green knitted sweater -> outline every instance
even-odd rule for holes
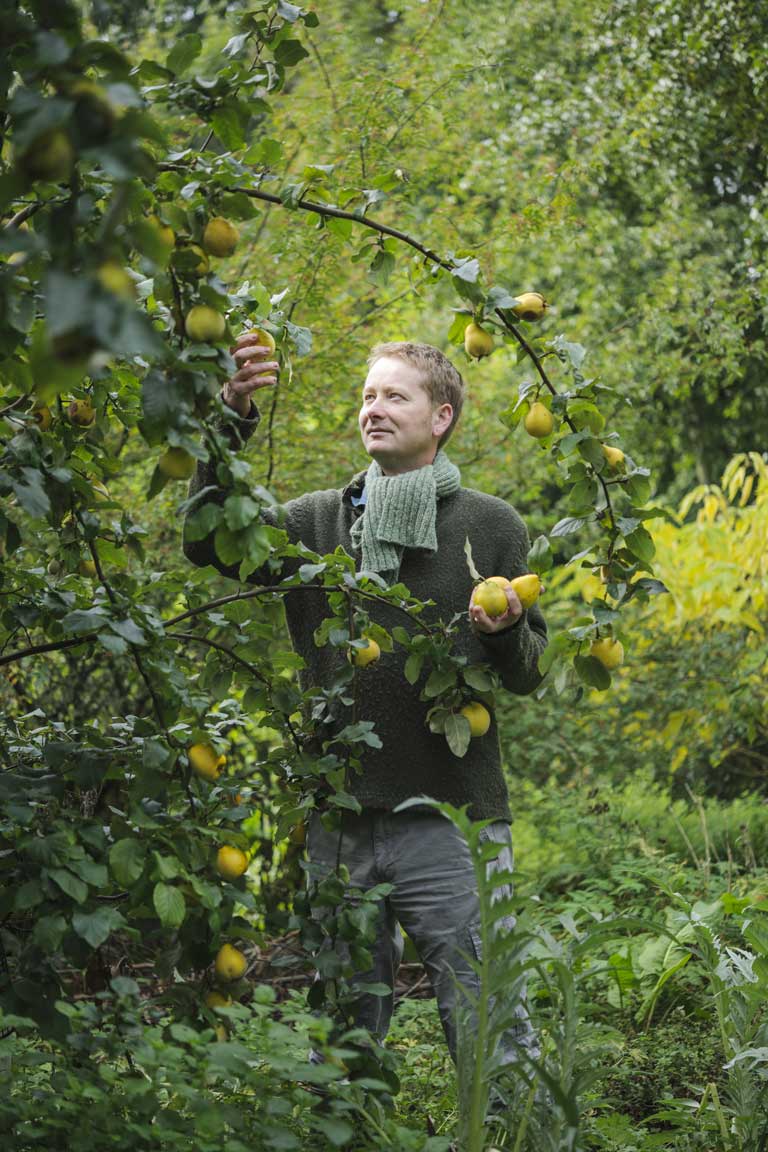
[[[363,672],[365,690],[359,694],[358,719],[372,721],[382,742],[382,749],[364,748],[361,774],[354,774],[348,788],[364,807],[389,810],[412,796],[426,796],[458,806],[468,804],[472,819],[511,819],[495,720],[485,736],[473,739],[463,759],[453,755],[443,736],[430,733],[424,719],[431,704],[418,699],[428,668],[413,687],[404,676],[405,653],[398,645]],[[473,586],[463,551],[468,536],[477,570],[488,575],[501,574],[510,578],[525,572],[529,538],[520,515],[503,500],[464,487],[438,502],[436,527],[438,544],[437,553],[405,548],[399,578],[416,598],[435,600],[435,608],[425,609],[422,619],[448,619],[467,610]],[[486,662],[498,672],[505,688],[516,695],[530,694],[542,680],[536,662],[546,643],[546,624],[536,604],[511,627],[493,635],[477,633],[467,621],[454,648],[474,663]],[[351,503],[362,492],[366,473],[359,473],[344,488],[310,492],[284,504],[282,525],[292,542],[300,541],[319,554],[331,553],[339,544],[355,556],[349,529],[364,509]],[[313,633],[329,613],[324,592],[287,593],[284,599],[287,622],[293,645],[307,665],[301,676],[305,687],[328,683],[340,660],[339,649],[315,647]],[[236,580],[238,567],[220,563],[210,537],[200,541],[184,541],[185,556],[198,566],[211,565]],[[190,484],[190,495],[210,486],[209,500],[223,501],[226,495],[217,481],[213,464],[200,464]],[[408,621],[392,607],[371,604],[370,616],[389,630]],[[258,425],[259,413],[253,406],[249,418],[237,422],[237,430],[244,441]],[[261,584],[280,579],[266,568],[253,573],[248,581]],[[513,746],[505,751],[512,769],[519,768]],[[276,524],[274,509],[264,509],[264,519]]]

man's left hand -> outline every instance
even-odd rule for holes
[[[492,618],[488,616],[484,609],[474,602],[475,591],[473,591],[469,606],[469,616],[475,631],[491,634],[499,632],[514,625],[522,615],[523,609],[517,593],[509,586],[504,589],[508,604],[507,611],[501,616]]]

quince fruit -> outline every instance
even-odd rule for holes
[[[204,996],[204,1004],[211,1010],[222,1007],[229,1007],[232,1003],[232,998],[221,993],[215,990],[211,990]]]
[[[270,354],[274,353],[276,349],[276,342],[273,335],[268,331],[261,327],[255,327],[249,331],[251,335],[257,338],[259,345],[266,346],[269,350]]]
[[[100,284],[109,292],[119,297],[129,300],[135,300],[135,283],[125,268],[115,260],[109,260],[99,266],[96,272],[96,277]]]
[[[623,663],[624,655],[624,650],[621,642],[611,637],[602,637],[593,641],[590,647],[590,655],[599,660],[607,670],[612,670],[618,667]]]
[[[489,356],[493,351],[495,346],[492,335],[475,322],[469,322],[464,331],[464,347],[467,354],[472,358],[478,359]]]
[[[537,601],[541,593],[541,581],[539,575],[534,573],[527,573],[509,581],[511,586],[516,593],[523,608],[528,609]]]
[[[367,643],[365,648],[355,648],[350,650],[350,660],[356,667],[363,668],[379,659],[381,653],[380,647],[376,641],[370,638],[364,637],[360,639],[366,639]]]
[[[221,340],[226,330],[226,320],[221,314],[211,307],[206,305],[194,305],[187,314],[185,321],[185,329],[189,339],[197,343],[212,343]]]
[[[199,245],[190,243],[174,249],[171,259],[173,267],[181,277],[198,278],[205,276],[208,272],[210,266],[207,254]]]
[[[47,431],[50,427],[52,423],[52,414],[48,406],[43,404],[39,405],[36,404],[32,410],[32,417],[41,432]]]
[[[288,839],[289,838],[290,843],[299,846],[303,846],[306,841],[306,822],[302,821],[294,826],[290,831]]]
[[[175,233],[173,229],[162,221],[156,214],[151,214],[148,218],[148,222],[152,227],[155,232],[158,239],[162,245],[170,251],[175,246]]]
[[[89,80],[83,79],[75,82],[66,93],[75,101],[75,118],[81,142],[89,144],[103,143],[109,136],[116,118],[116,109],[103,86]]]
[[[62,129],[52,129],[36,138],[23,154],[20,161],[23,171],[30,180],[64,181],[69,177],[74,163],[74,150],[67,134]]]
[[[158,458],[158,468],[162,474],[172,479],[189,479],[194,473],[196,466],[196,459],[182,447],[170,447]]]
[[[482,608],[490,618],[494,619],[505,615],[509,607],[504,588],[509,582],[503,577],[493,577],[484,581],[476,586],[473,593],[473,603]]]
[[[513,313],[519,318],[526,321],[533,322],[542,319],[548,307],[548,303],[539,292],[525,292],[516,297],[517,303],[512,309]]]
[[[524,419],[524,425],[527,432],[534,438],[544,438],[550,434],[554,425],[554,419],[550,410],[541,401],[534,401]]]
[[[247,968],[247,960],[244,954],[237,948],[230,944],[226,943],[219,950],[215,959],[215,968],[216,974],[221,980],[228,982],[236,980],[243,976]]]
[[[93,424],[96,418],[96,412],[89,399],[75,399],[70,402],[67,408],[67,414],[69,419],[72,424],[78,427],[88,427]]]
[[[232,255],[237,245],[239,238],[239,232],[226,218],[218,216],[209,220],[203,232],[202,243],[204,250],[209,254],[216,257],[226,257]]]
[[[93,558],[81,560],[78,565],[78,571],[80,575],[90,578],[95,578],[97,575],[97,569]]]
[[[607,462],[609,468],[613,471],[618,471],[623,469],[625,462],[625,453],[619,448],[603,444],[602,449],[603,454]]]
[[[240,877],[246,870],[248,866],[248,858],[242,850],[229,845],[223,845],[218,850],[216,860],[216,868],[220,875],[227,880],[234,880]]]
[[[471,737],[480,737],[486,734],[490,726],[491,720],[491,716],[488,710],[483,704],[478,701],[472,701],[460,709],[460,714],[466,717],[469,722],[470,726]]]
[[[209,742],[193,744],[188,750],[189,763],[195,773],[210,782],[214,782],[219,778],[221,768],[226,762],[226,757],[218,754]]]

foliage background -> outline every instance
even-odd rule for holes
[[[476,256],[488,281],[544,293],[552,305],[546,328],[588,348],[587,370],[615,390],[604,409],[627,450],[653,472],[653,501],[671,514],[655,526],[656,572],[671,591],[627,618],[627,665],[609,694],[590,692],[578,702],[552,691],[501,703],[502,745],[515,804],[521,898],[539,892],[552,930],[574,901],[593,911],[609,907],[599,879],[608,845],[651,886],[678,879],[691,901],[764,890],[766,727],[766,385],[766,102],[768,13],[744,1],[534,4],[518,9],[490,0],[479,18],[456,0],[365,5],[329,0],[299,36],[307,52],[276,92],[225,122],[235,140],[214,139],[210,150],[221,155],[239,139],[252,150],[251,166],[270,161],[264,190],[351,202],[438,252]],[[375,268],[376,242],[360,228],[280,206],[230,201],[242,237],[235,255],[216,269],[232,293],[245,281],[262,283],[294,323],[311,331],[311,349],[291,357],[245,457],[253,467],[249,483],[266,485],[280,500],[319,486],[337,486],[365,464],[355,420],[367,352],[378,341],[413,338],[443,347],[466,375],[470,400],[450,450],[466,484],[507,498],[523,514],[533,538],[563,516],[563,480],[546,450],[498,422],[528,370],[502,341],[491,359],[471,364],[447,338],[457,300],[449,284],[431,283],[421,258],[390,241]],[[148,496],[160,444],[139,435],[137,395],[118,377],[132,403],[90,455],[55,427],[67,454],[99,464],[123,532],[141,541],[143,552],[107,551],[128,597],[142,591],[158,613],[231,589],[229,582],[189,570],[180,552],[177,485]],[[39,749],[54,739],[102,750],[152,709],[149,690],[125,653],[86,660],[63,651],[5,668],[0,700],[18,747]],[[102,37],[139,59],[165,64],[173,47],[200,33],[200,53],[165,88],[147,67],[141,77],[155,120],[185,163],[209,145],[210,108],[192,78],[220,76],[247,6],[161,3],[137,7],[104,2],[80,10]],[[190,683],[200,724],[212,699],[240,781],[248,781],[248,815],[235,824],[256,855],[250,878],[253,942],[287,927],[297,854],[274,836],[276,813],[275,730],[250,717],[213,663],[187,654]],[[40,593],[47,566],[67,543],[62,516],[43,527],[32,517],[20,548],[6,551],[6,591]],[[641,1146],[651,1114],[661,1096],[633,1101],[629,1076],[602,1113],[597,1097],[591,1139],[598,1148]],[[558,566],[549,577],[545,610],[553,625],[563,626],[595,592],[588,571]],[[633,1048],[637,1022],[593,988],[595,1003]],[[666,1086],[699,1101],[708,1078],[722,1076],[722,1052],[685,1085]],[[681,1033],[707,1002],[703,991],[665,1009],[665,1026],[682,1007]],[[178,201],[186,180],[169,169],[156,178],[162,201]],[[201,1080],[199,1100],[187,1100],[200,1133],[207,1091]],[[19,395],[18,376],[5,371],[3,407]],[[86,581],[74,587],[79,608],[88,609],[94,589]],[[661,915],[655,897],[638,895],[633,909]],[[97,785],[95,827],[113,796]],[[625,1134],[597,1121],[612,1114],[628,1116]],[[189,197],[193,211],[205,210],[206,189]],[[283,650],[273,615],[269,653]],[[405,1026],[402,1049],[410,1059],[416,1042]],[[14,836],[12,812],[3,829],[6,848]],[[4,617],[7,634],[18,635],[18,620]],[[6,445],[19,426],[4,419]],[[158,967],[172,971],[171,951]]]

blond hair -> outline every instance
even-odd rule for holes
[[[450,437],[461,413],[465,392],[465,386],[462,376],[448,358],[437,348],[431,345],[407,341],[378,344],[372,348],[367,361],[369,370],[378,360],[387,357],[396,358],[417,368],[422,374],[421,382],[434,407],[447,403],[451,405],[453,413],[450,425],[440,439],[438,447],[442,447]]]

